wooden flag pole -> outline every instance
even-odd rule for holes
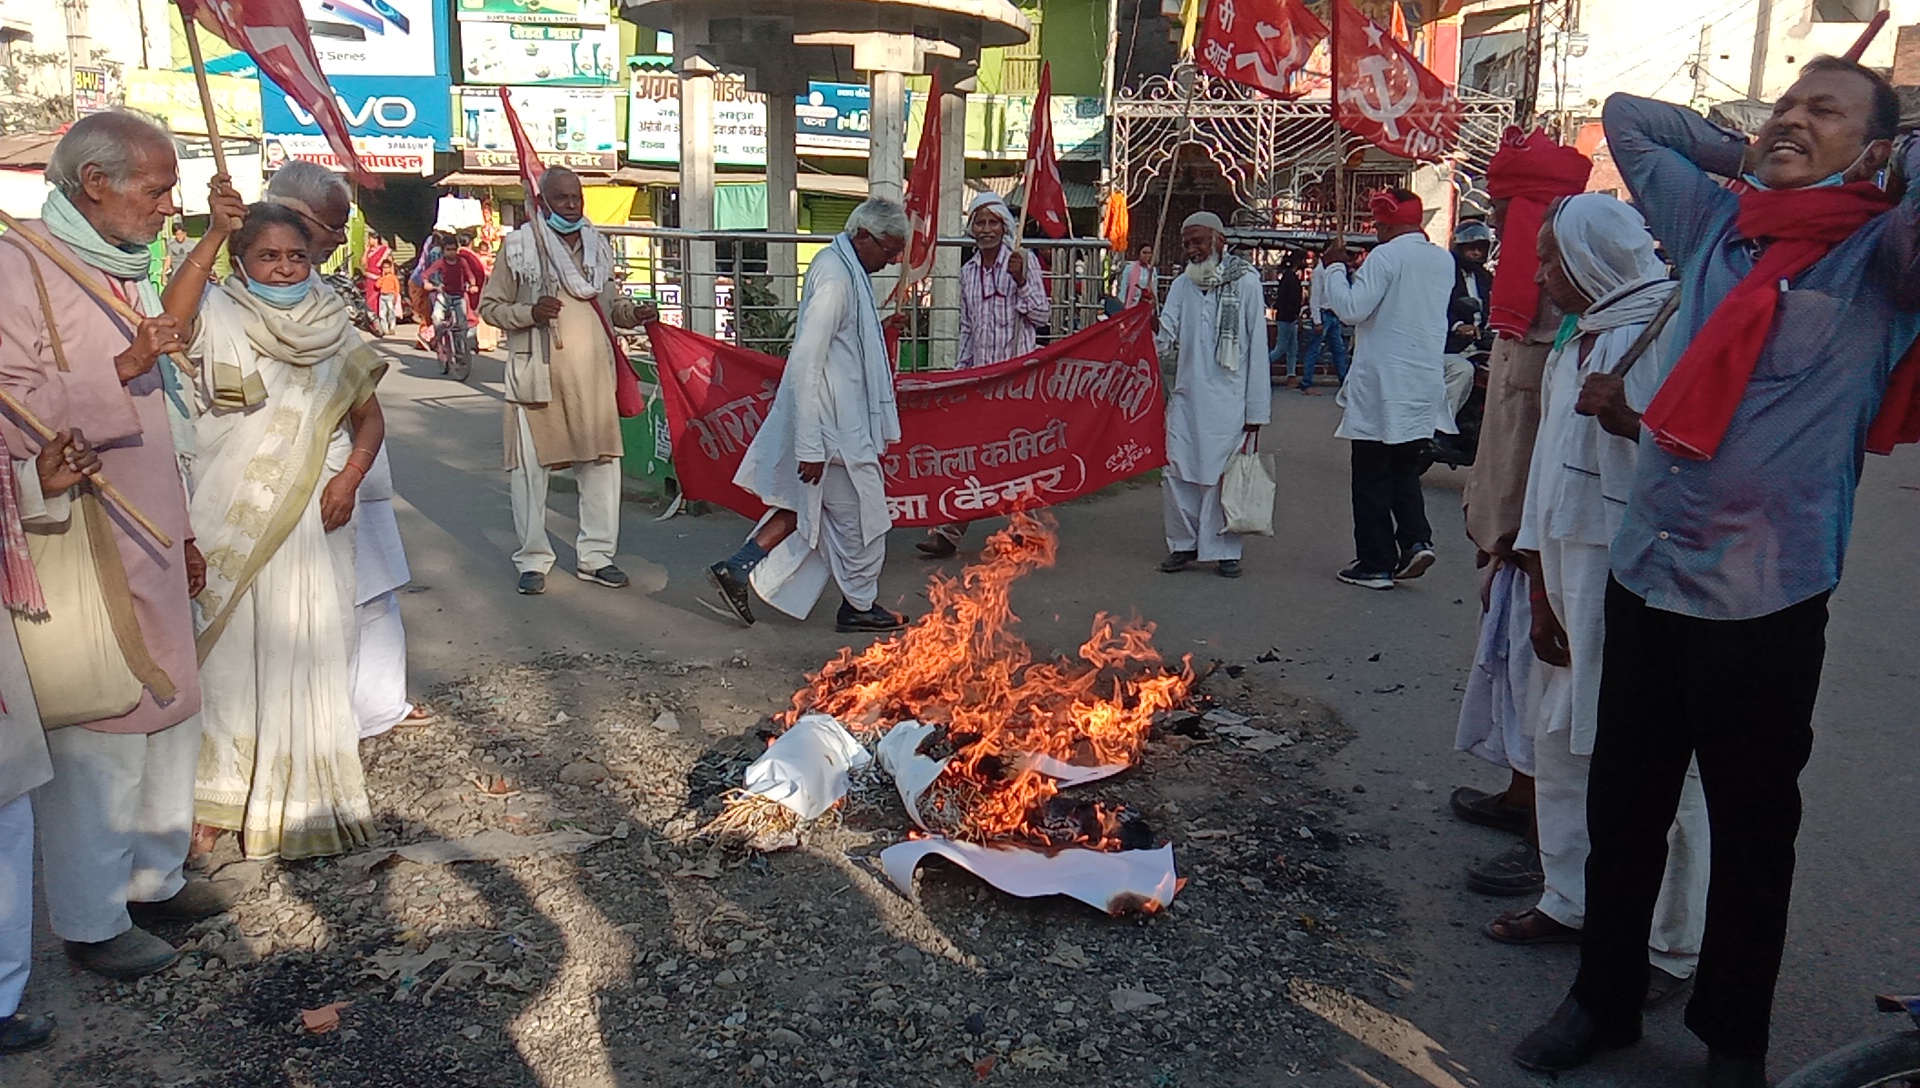
[[[1889,20],[1890,12],[1883,8],[1874,15],[1856,41],[1844,55],[1844,59],[1851,61],[1858,62],[1872,42]]]
[[[87,480],[106,498],[118,506],[156,541],[164,548],[172,548],[173,540],[155,524],[102,474],[95,474]],[[15,415],[45,443],[53,440],[57,433],[37,417],[26,405],[5,389],[0,389],[0,404]]]
[[[195,19],[185,12],[181,12],[185,38],[193,68],[204,120],[211,143],[216,172],[227,176],[228,170],[207,71],[204,60]]]

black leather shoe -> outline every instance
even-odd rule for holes
[[[1545,889],[1544,874],[1537,847],[1522,838],[1506,853],[1468,868],[1466,883],[1469,889],[1478,893],[1493,896],[1517,896],[1538,894]]]
[[[1469,787],[1460,787],[1453,792],[1449,800],[1451,810],[1458,817],[1468,822],[1524,836],[1532,829],[1533,815],[1532,809],[1505,803],[1505,792],[1491,793]]]
[[[1189,569],[1198,556],[1196,551],[1171,551],[1167,557],[1159,564],[1158,569],[1165,573],[1177,573]]]
[[[1707,1069],[1703,1083],[1706,1088],[1768,1088],[1764,1060],[1734,1058],[1710,1050]]]
[[[1526,1037],[1512,1052],[1513,1060],[1523,1068],[1541,1072],[1559,1072],[1585,1065],[1598,1049],[1618,1049],[1638,1041],[1641,1036],[1641,1026],[1637,1019],[1631,1025],[1605,1029],[1569,995],[1545,1024]]]
[[[50,1043],[56,1034],[56,1022],[52,1016],[30,1016],[22,1014],[17,1014],[0,1019],[0,1054],[16,1054],[37,1049]]]
[[[747,583],[725,562],[714,564],[708,568],[708,579],[717,591],[722,601],[744,625],[751,626],[756,622],[751,607]]]
[[[836,618],[836,631],[840,633],[883,633],[898,630],[906,626],[907,620],[903,614],[875,605],[864,611],[856,611],[847,603],[843,601]]]

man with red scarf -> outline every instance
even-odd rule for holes
[[[1611,151],[1654,233],[1680,267],[1683,303],[1668,333],[1675,362],[1642,419],[1624,407],[1620,380],[1596,374],[1582,391],[1582,407],[1614,426],[1645,425],[1631,498],[1611,551],[1604,658],[1589,796],[1591,849],[1581,967],[1570,997],[1513,1054],[1528,1069],[1563,1070],[1639,1038],[1648,967],[1645,950],[1679,794],[1689,761],[1697,757],[1711,825],[1711,885],[1704,943],[1685,1022],[1709,1046],[1708,1088],[1762,1088],[1770,1013],[1785,937],[1802,802],[1796,781],[1812,750],[1811,718],[1824,657],[1828,599],[1839,579],[1864,452],[1888,437],[1878,413],[1905,439],[1910,394],[1887,398],[1890,377],[1903,389],[1912,372],[1894,370],[1920,330],[1920,198],[1897,204],[1874,180],[1893,155],[1900,104],[1886,80],[1853,62],[1822,57],[1806,66],[1751,146],[1680,107],[1614,94],[1603,113]],[[1736,195],[1714,177],[1746,179],[1750,190]]]

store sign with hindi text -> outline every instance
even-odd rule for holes
[[[609,173],[617,168],[616,89],[527,87],[511,89],[513,104],[527,135],[546,165]],[[456,118],[456,139],[463,143],[463,165],[468,169],[487,171],[517,171],[519,164],[497,89],[459,88]]]

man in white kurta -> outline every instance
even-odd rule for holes
[[[1443,357],[1455,267],[1451,255],[1427,239],[1420,226],[1423,211],[1418,197],[1405,189],[1375,194],[1370,205],[1380,243],[1357,272],[1349,272],[1344,245],[1330,247],[1315,282],[1325,279],[1324,296],[1330,309],[1355,328],[1354,358],[1337,400],[1345,412],[1335,435],[1352,441],[1352,500],[1356,554],[1354,563],[1337,574],[1341,581],[1373,589],[1392,589],[1396,581],[1420,577],[1436,560],[1420,482],[1422,446],[1438,433],[1456,433],[1447,405]]]
[[[1219,576],[1240,577],[1241,534],[1227,532],[1221,484],[1230,455],[1253,442],[1260,426],[1271,420],[1271,400],[1264,296],[1257,270],[1248,261],[1227,252],[1223,222],[1214,213],[1198,212],[1184,222],[1181,237],[1189,265],[1168,290],[1155,343],[1162,356],[1177,348],[1178,358],[1167,414],[1167,465],[1162,474],[1164,525],[1169,554],[1159,567],[1167,574],[1185,570],[1195,561],[1215,562]]]
[[[1516,551],[1537,558],[1545,595],[1533,604],[1533,636],[1543,681],[1534,735],[1535,809],[1546,889],[1536,907],[1503,915],[1487,924],[1488,935],[1514,944],[1576,939],[1584,923],[1588,853],[1587,786],[1597,726],[1610,543],[1622,521],[1637,461],[1640,412],[1658,391],[1662,369],[1659,345],[1650,348],[1621,380],[1608,375],[1675,289],[1639,213],[1609,194],[1587,194],[1560,201],[1550,213],[1540,243],[1543,280],[1559,307],[1578,316],[1577,335],[1567,336],[1549,359],[1542,390],[1542,409]],[[1694,972],[1703,935],[1708,878],[1708,825],[1705,802],[1696,767],[1685,782],[1669,841],[1666,876],[1653,922],[1649,950],[1655,991],[1670,992]],[[1582,413],[1582,387],[1597,375],[1596,387],[1613,381],[1621,402],[1602,417]]]
[[[32,956],[34,824],[30,791],[52,778],[52,765],[25,661],[9,615],[0,616],[0,1055],[35,1049],[53,1039],[53,1018],[23,1014],[18,1009],[28,978]],[[38,473],[36,460],[11,461],[0,441],[0,471],[10,475],[0,482],[0,517],[16,524],[19,517],[13,474]],[[11,571],[0,571],[0,600],[10,613],[32,614],[39,587],[17,583]],[[9,525],[0,528],[0,552],[26,541]],[[41,490],[36,479],[29,482],[37,494]]]
[[[746,585],[779,610],[804,620],[831,576],[844,595],[835,624],[840,632],[890,631],[905,625],[905,617],[877,604],[878,581],[885,558],[885,536],[891,526],[880,456],[901,435],[892,384],[893,369],[874,301],[870,275],[898,260],[906,245],[908,222],[900,205],[876,197],[859,206],[830,246],[813,259],[806,278],[793,345],[772,407],[744,456],[733,482],[765,501],[771,509],[739,552],[709,568],[709,576],[727,607],[747,625],[755,622]]]

